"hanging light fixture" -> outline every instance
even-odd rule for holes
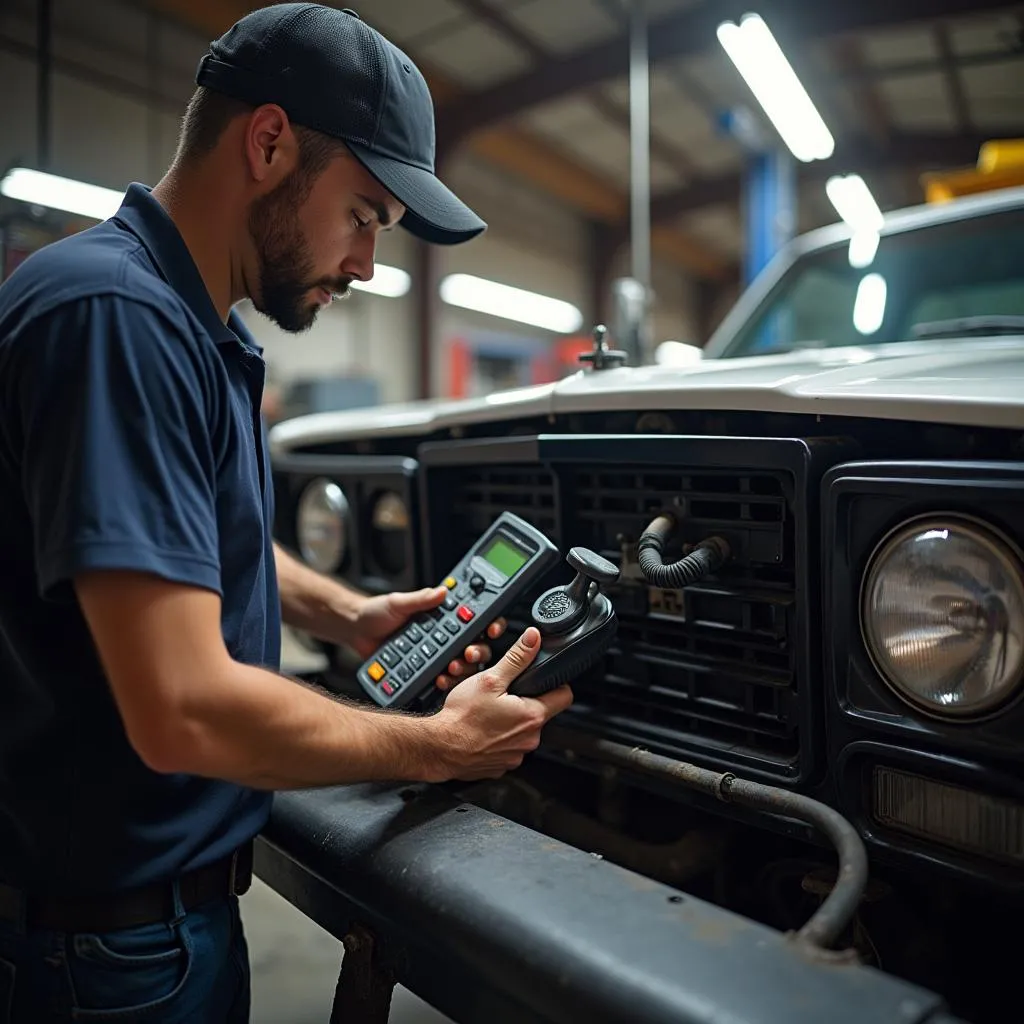
[[[738,24],[728,21],[718,26],[717,35],[720,43],[785,143],[798,160],[805,162],[832,157],[835,147],[833,136],[765,21],[758,14],[746,14]]]
[[[407,294],[411,286],[411,277],[405,270],[387,265],[376,263],[373,278],[367,282],[352,280],[350,286],[353,291],[360,291],[379,296],[391,298],[398,298]]]
[[[465,274],[452,274],[445,278],[440,285],[440,297],[448,304],[562,333],[573,333],[581,327],[583,320],[580,310],[571,304],[558,299]]]
[[[0,182],[0,194],[12,199],[35,205],[102,220],[116,213],[125,193],[25,167],[15,167],[8,171]]]

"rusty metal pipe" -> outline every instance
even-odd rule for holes
[[[867,883],[868,867],[866,851],[859,835],[850,823],[832,808],[808,797],[776,787],[739,779],[730,773],[717,773],[691,764],[551,724],[545,728],[544,746],[616,764],[685,785],[721,800],[773,815],[801,820],[817,828],[835,847],[840,862],[834,887],[817,911],[797,933],[797,941],[819,948],[828,948],[847,925],[861,900]]]
[[[591,852],[600,852],[613,862],[670,885],[678,886],[713,868],[726,853],[732,835],[728,828],[719,826],[689,830],[679,839],[669,843],[649,843],[632,838],[610,826],[546,797],[537,789],[520,779],[508,777],[499,780],[476,784],[460,793],[461,798],[573,846]]]
[[[839,859],[839,869],[834,887],[817,911],[797,933],[797,940],[822,948],[829,948],[852,917],[862,898],[868,880],[868,862],[863,842],[854,827],[837,811],[820,802],[801,794],[729,776],[725,787],[728,801],[750,808],[804,821],[812,825],[828,838],[835,848]]]

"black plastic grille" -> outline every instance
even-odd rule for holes
[[[450,497],[448,502],[455,530],[475,540],[505,511],[514,513],[541,530],[556,543],[560,542],[556,509],[556,486],[553,474],[539,467],[517,466],[474,467],[444,471]]]
[[[575,704],[567,714],[576,726],[678,757],[699,753],[728,765],[743,765],[784,777],[792,774],[799,755],[795,628],[797,596],[792,505],[787,472],[601,466],[473,465],[432,471],[432,491],[446,491],[452,533],[469,543],[506,509],[541,529],[564,550],[571,544],[589,547],[618,564],[624,576],[609,592],[619,616],[619,634],[603,665],[574,683]],[[734,559],[715,576],[685,590],[659,590],[643,581],[636,563],[635,543],[656,512],[675,509],[681,528],[664,557],[673,561],[689,546],[712,534],[727,540]],[[526,621],[529,606],[524,602],[511,617],[515,627]],[[446,525],[434,523],[431,532],[435,540]]]
[[[714,750],[729,760],[740,756],[786,769],[798,756],[795,649],[789,638],[795,621],[796,576],[793,555],[793,526],[783,473],[670,469],[625,471],[603,467],[582,467],[569,473],[564,492],[571,497],[570,519],[573,542],[594,548],[625,567],[623,582],[611,592],[619,615],[619,635],[602,671],[577,684],[575,715],[600,732],[683,755],[695,748]],[[685,547],[714,534],[727,540],[734,560],[715,576],[683,590],[662,590],[645,583],[636,566],[635,544],[644,528],[660,510],[674,510],[681,528],[664,556],[669,561],[682,556]]]

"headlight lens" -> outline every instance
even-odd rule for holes
[[[406,566],[406,541],[411,522],[410,514],[406,503],[399,494],[389,491],[379,495],[372,506],[371,517],[371,548],[374,559],[380,569],[385,573],[394,574],[402,573]]]
[[[319,479],[311,482],[304,490],[298,504],[296,530],[299,549],[304,560],[317,571],[328,573],[336,571],[342,563],[347,549],[348,537],[349,505],[341,487],[328,479]]]
[[[877,669],[900,696],[927,711],[949,717],[975,717],[994,710],[1018,691],[1024,672],[1024,569],[1016,552],[1003,540],[970,521],[937,518],[910,522],[890,535],[875,554],[866,575],[862,603],[862,623],[866,644]]]

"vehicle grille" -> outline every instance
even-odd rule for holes
[[[451,494],[452,523],[455,530],[465,542],[459,553],[471,544],[505,511],[512,512],[539,529],[556,543],[560,542],[556,509],[556,485],[554,476],[551,472],[538,467],[509,466],[467,468],[454,473],[448,472],[456,487]]]
[[[799,754],[795,628],[797,596],[793,513],[784,471],[717,470],[657,467],[628,470],[615,466],[472,465],[431,470],[431,489],[445,493],[450,519],[432,528],[432,541],[448,538],[445,560],[451,562],[505,510],[513,512],[543,531],[564,550],[571,544],[589,547],[619,564],[624,577],[610,592],[619,616],[618,637],[602,666],[574,683],[575,703],[566,716],[575,726],[673,756],[703,755],[704,760],[732,767],[740,765],[782,778],[793,774]],[[684,545],[718,534],[730,544],[734,560],[716,576],[685,590],[664,591],[649,586],[640,576],[635,560],[635,542],[659,509],[678,509],[681,534],[665,553],[666,562],[681,557]],[[533,594],[510,617],[515,629],[526,622]],[[544,587],[569,579],[571,571],[566,567],[544,580]]]

